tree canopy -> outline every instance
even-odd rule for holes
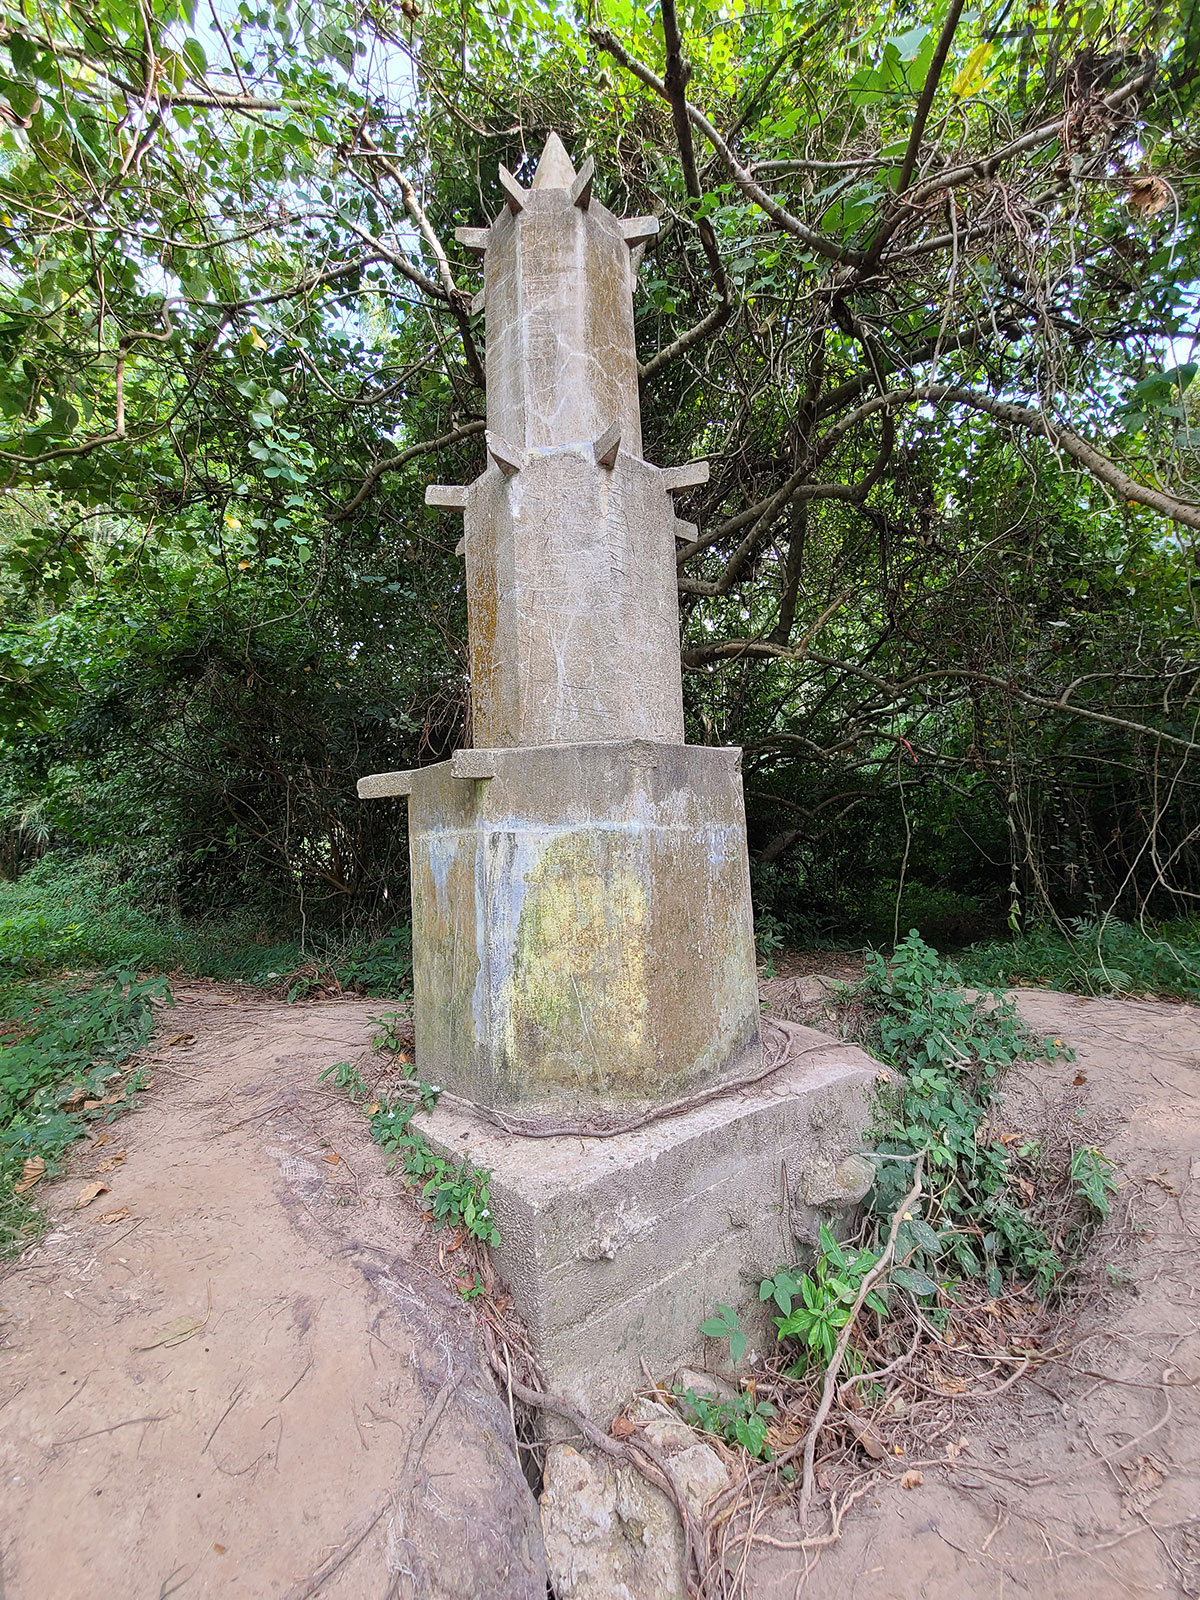
[[[421,504],[426,480],[465,481],[482,466],[484,326],[472,303],[479,271],[453,234],[499,211],[498,163],[527,178],[550,130],[596,166],[597,193],[612,209],[658,216],[635,296],[648,458],[666,464],[705,454],[713,475],[680,506],[696,527],[678,551],[689,738],[742,744],[759,891],[785,917],[822,925],[832,906],[913,885],[971,895],[1001,915],[1188,907],[1198,891],[1195,788],[1200,427],[1193,384],[1200,248],[1199,8],[1128,3],[870,6],[578,3],[308,5],[122,0],[43,7],[0,0],[0,562],[4,793],[14,862],[40,825],[61,840],[121,853],[129,869],[198,904],[235,893],[320,903],[325,915],[372,916],[404,902],[396,812],[352,800],[356,773],[435,759],[469,739],[462,574],[451,521]]]

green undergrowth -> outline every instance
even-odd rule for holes
[[[1024,983],[1091,995],[1154,995],[1200,1001],[1200,920],[1180,921],[1156,927],[1133,925],[1109,919],[1102,921],[1075,920],[1067,929],[1035,928],[1016,938],[971,946],[958,959],[966,982],[1001,989]]]
[[[155,1004],[170,1004],[171,995],[165,979],[117,969],[86,981],[27,979],[10,968],[0,972],[0,1256],[14,1253],[39,1235],[42,1219],[35,1202],[37,1181],[57,1175],[68,1148],[98,1123],[108,1123],[131,1106],[144,1081],[144,1073],[127,1065],[152,1036]]]
[[[481,1244],[498,1244],[499,1235],[490,1210],[490,1173],[466,1160],[452,1161],[438,1154],[413,1122],[418,1110],[433,1111],[442,1089],[418,1077],[415,1068],[400,1049],[404,1020],[398,1013],[386,1013],[374,1019],[373,1048],[394,1058],[400,1081],[394,1093],[378,1093],[370,1087],[355,1064],[345,1061],[332,1064],[319,1075],[321,1081],[332,1081],[365,1111],[373,1141],[383,1149],[389,1170],[397,1169],[406,1185],[418,1192],[436,1228],[462,1229]],[[463,1291],[468,1298],[480,1291],[473,1287]]]
[[[949,1327],[960,1304],[1013,1294],[1023,1301],[1055,1295],[1084,1259],[1114,1189],[1109,1162],[1087,1138],[1079,1113],[1065,1113],[1036,1134],[1007,1128],[999,1095],[1006,1073],[1016,1063],[1071,1057],[1060,1039],[1034,1037],[1011,1002],[988,993],[967,1000],[957,968],[942,959],[913,931],[889,960],[872,953],[858,986],[844,986],[836,1005],[843,1034],[867,1047],[883,1067],[869,1155],[876,1169],[863,1225],[853,1242],[839,1241],[825,1224],[809,1259],[784,1267],[761,1283],[760,1299],[771,1302],[778,1347],[775,1368],[791,1380],[823,1374],[853,1316],[841,1369],[848,1374],[865,1372],[869,1352],[897,1317],[937,1334]],[[721,1305],[700,1331],[727,1341],[735,1363],[747,1344],[735,1309]],[[899,1213],[912,1189],[919,1159],[923,1191]]]
[[[45,975],[69,970],[122,968],[171,973],[276,989],[290,1001],[339,987],[382,998],[401,998],[411,980],[411,933],[405,924],[377,937],[318,934],[306,938],[280,937],[250,912],[190,921],[169,911],[151,912],[138,903],[111,863],[94,856],[65,860],[46,856],[14,882],[0,884],[0,966]]]

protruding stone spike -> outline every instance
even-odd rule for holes
[[[459,227],[454,230],[455,239],[460,243],[471,253],[478,256],[483,256],[488,245],[490,230],[486,228],[466,227]]]
[[[547,140],[532,183],[534,189],[564,188],[571,190],[576,181],[576,170],[566,149],[556,132],[552,131]]]
[[[674,534],[677,539],[690,543],[694,542],[699,536],[698,525],[676,517],[674,524]]]
[[[524,452],[515,448],[495,432],[489,430],[484,433],[489,456],[506,476],[511,476],[517,473],[525,463]]]
[[[648,242],[658,234],[660,225],[658,218],[651,216],[640,216],[636,217],[620,219],[620,225],[625,242],[631,247]]]
[[[586,211],[590,204],[594,170],[594,160],[589,156],[570,187],[571,202],[580,209]]]
[[[514,214],[518,214],[524,209],[528,193],[502,163],[498,166],[498,175],[501,186],[504,191],[507,204]]]
[[[467,503],[468,487],[459,485],[428,484],[425,491],[425,503],[429,506],[448,510],[465,511]]]
[[[472,316],[479,315],[485,308],[485,291],[481,290],[472,297],[470,309]]]
[[[614,423],[593,443],[594,458],[598,466],[609,469],[615,466],[621,439],[620,423]]]
[[[707,460],[698,460],[673,467],[660,469],[659,480],[663,487],[671,494],[708,482],[710,474],[710,468]]]
[[[454,553],[456,557],[464,557],[466,552],[467,542],[465,534],[456,545]]]

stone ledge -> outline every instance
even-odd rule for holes
[[[861,1185],[841,1193],[827,1174],[862,1148],[879,1065],[857,1048],[806,1029],[800,1047],[814,1049],[751,1088],[719,1093],[692,1110],[611,1138],[529,1137],[505,1133],[472,1112],[445,1102],[415,1123],[441,1152],[491,1170],[492,1211],[502,1238],[494,1253],[550,1383],[595,1417],[606,1418],[643,1380],[642,1361],[657,1378],[703,1355],[705,1343],[697,1328],[719,1302],[736,1306],[761,1349],[770,1335],[770,1322],[757,1297],[760,1279],[796,1258],[791,1238],[814,1241],[819,1220],[847,1213],[861,1196]],[[806,1200],[806,1190],[829,1198],[816,1208]]]

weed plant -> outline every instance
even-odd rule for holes
[[[958,963],[967,982],[999,989],[1028,982],[1064,991],[1096,995],[1160,995],[1200,1001],[1200,921],[1181,921],[1154,928],[1109,920],[1076,920],[1065,930],[1037,927],[1013,939],[974,945],[962,953]]]
[[[130,1105],[144,1081],[142,1073],[124,1071],[127,1061],[147,1043],[154,1026],[154,1004],[171,1002],[166,980],[117,969],[87,982],[26,979],[10,958],[0,976],[0,1195],[0,1254],[11,1254],[37,1235],[41,1221],[32,1196],[37,1176],[53,1177],[60,1169],[65,1152],[95,1123],[110,1121]]]
[[[500,1238],[490,1210],[490,1172],[476,1168],[466,1159],[458,1163],[438,1155],[413,1122],[418,1110],[433,1111],[442,1089],[418,1077],[414,1066],[400,1052],[405,1019],[397,1012],[370,1019],[374,1025],[373,1048],[397,1057],[404,1086],[400,1093],[375,1097],[357,1066],[349,1062],[334,1063],[319,1075],[321,1082],[331,1080],[358,1104],[363,1104],[372,1138],[386,1154],[389,1170],[398,1166],[407,1186],[418,1189],[435,1227],[460,1228],[481,1244],[496,1244]],[[483,1291],[473,1287],[468,1297]]]
[[[1011,1002],[988,993],[968,1000],[957,969],[940,958],[913,930],[890,959],[869,955],[860,985],[842,990],[839,1007],[846,1032],[867,1046],[886,1069],[879,1096],[873,1154],[875,1178],[862,1235],[853,1245],[840,1242],[822,1225],[813,1260],[781,1269],[761,1283],[760,1298],[775,1303],[779,1355],[773,1370],[792,1380],[821,1374],[831,1361],[863,1288],[869,1288],[848,1342],[843,1370],[862,1373],[876,1344],[896,1318],[938,1338],[964,1301],[994,1301],[1012,1291],[1023,1301],[1050,1296],[1082,1260],[1115,1188],[1106,1157],[1064,1127],[1053,1146],[1003,1129],[997,1100],[1004,1075],[1014,1063],[1069,1056],[1060,1039],[1036,1039]],[[735,1310],[722,1305],[701,1331],[727,1341],[734,1362],[747,1345]],[[897,1218],[899,1206],[909,1193],[918,1156],[924,1165],[923,1197]],[[866,1285],[865,1280],[881,1263],[894,1226],[895,1244],[884,1268]]]

